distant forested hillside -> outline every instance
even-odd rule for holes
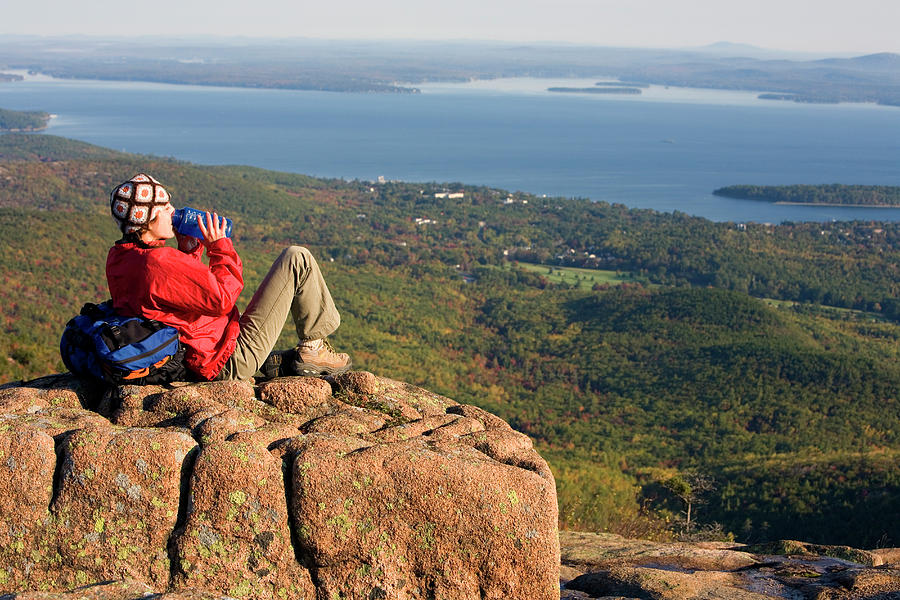
[[[165,82],[169,83],[360,92],[415,92],[414,84],[432,81],[463,81],[509,77],[572,78],[615,77],[633,88],[650,84],[671,86],[775,92],[764,97],[801,102],[866,102],[900,106],[900,54],[882,53],[846,59],[796,60],[755,57],[744,47],[737,53],[727,47],[673,50],[566,45],[536,45],[483,42],[285,40],[269,43],[223,38],[214,41],[138,39],[131,38],[115,44],[114,38],[70,38],[22,37],[0,41],[0,68],[25,69],[64,78]]]
[[[759,200],[780,203],[842,205],[865,206],[900,206],[900,186],[874,186],[832,184],[828,185],[800,185],[778,186],[738,185],[724,187],[714,190],[713,194],[720,196],[740,199]]]
[[[139,171],[150,172],[166,185],[176,203],[214,209],[235,220],[235,243],[245,263],[245,304],[277,252],[288,243],[307,244],[319,258],[344,319],[334,344],[352,353],[355,365],[490,409],[533,438],[557,474],[562,526],[649,536],[734,534],[739,540],[790,538],[865,546],[900,544],[900,326],[895,322],[899,227],[889,223],[847,223],[738,226],[587,201],[532,197],[458,184],[381,184],[320,179],[243,167],[210,167],[115,152],[51,136],[0,135],[0,382],[62,370],[56,343],[65,322],[84,302],[107,298],[103,269],[106,251],[118,234],[108,214],[107,195],[112,186]],[[681,532],[683,502],[671,491],[673,478],[694,481],[698,476],[714,483],[693,508],[703,531]],[[590,275],[598,267],[620,271],[621,277]],[[557,273],[577,264],[568,281]],[[445,191],[464,192],[462,199],[446,197]],[[292,344],[287,327],[281,343]]]

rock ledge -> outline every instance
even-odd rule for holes
[[[867,551],[838,546],[815,545],[786,540],[755,546],[747,546],[730,543],[663,543],[626,539],[616,535],[569,532],[561,532],[561,580],[564,584],[561,598],[565,600],[607,598],[654,600],[769,600],[773,599],[808,600],[900,600],[900,553],[895,549]]]
[[[164,598],[173,600],[223,597],[265,599],[529,599],[558,598],[559,549],[555,484],[547,464],[533,449],[530,440],[493,415],[413,386],[363,372],[351,372],[335,379],[281,378],[255,386],[249,382],[219,382],[165,386],[124,386],[101,394],[66,374],[1,387],[0,397],[0,592],[20,599],[79,598]]]

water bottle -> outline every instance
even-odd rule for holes
[[[194,237],[201,240],[205,238],[198,225],[197,220],[198,215],[206,226],[206,211],[203,211],[188,207],[183,207],[175,210],[172,215],[172,222],[173,228],[181,234]],[[232,233],[232,221],[225,217],[225,233],[226,237],[231,237]]]

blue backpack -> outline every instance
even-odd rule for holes
[[[186,372],[183,364],[184,348],[180,343],[178,331],[173,327],[148,319],[115,315],[111,300],[98,304],[87,303],[82,307],[80,314],[69,321],[61,338],[60,349],[62,360],[73,374],[110,385],[135,384],[159,384],[184,379]]]

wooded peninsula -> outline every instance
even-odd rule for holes
[[[0,109],[0,132],[30,132],[39,131],[45,129],[51,117],[50,113],[35,111],[19,111]]]
[[[825,205],[885,207],[900,207],[900,186],[847,185],[837,184],[827,185],[797,185],[777,186],[737,185],[720,188],[713,191],[714,195],[738,199],[757,200],[783,204]]]

